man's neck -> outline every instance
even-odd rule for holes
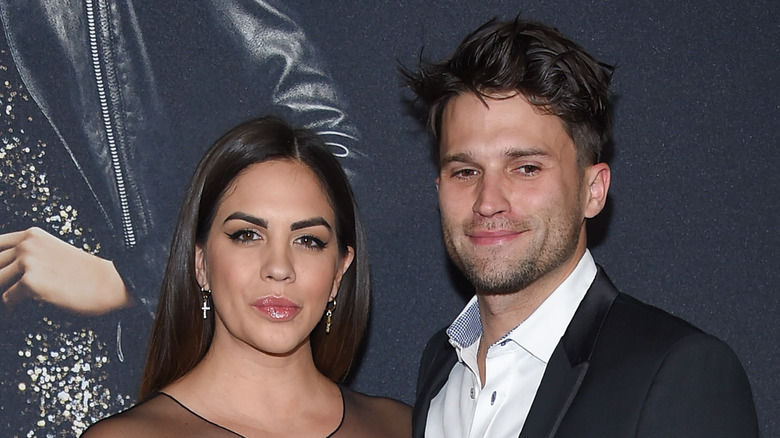
[[[528,286],[521,290],[505,294],[485,294],[477,291],[482,329],[482,346],[479,351],[483,359],[489,346],[496,342],[528,318],[571,274],[577,266],[586,250],[584,246],[575,252],[571,258],[554,270],[547,273]]]

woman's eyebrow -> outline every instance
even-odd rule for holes
[[[324,218],[320,217],[316,217],[312,218],[294,222],[290,226],[290,230],[292,231],[300,229],[305,228],[316,226],[322,226],[326,227],[329,231],[333,229],[331,226]]]
[[[240,220],[248,222],[260,227],[268,229],[268,221],[265,219],[257,217],[241,212],[235,212],[228,216],[223,223],[226,223],[231,220]]]
[[[290,231],[317,226],[323,226],[329,230],[332,230],[332,226],[322,217],[315,217],[294,222],[290,226]],[[231,220],[240,220],[251,223],[262,228],[268,228],[268,221],[265,219],[241,212],[235,212],[228,216],[223,223],[225,223]]]

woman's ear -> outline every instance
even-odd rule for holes
[[[204,289],[209,290],[211,289],[209,285],[206,266],[205,253],[204,249],[202,245],[196,245],[195,250],[195,268],[196,278],[200,286]]]
[[[334,279],[332,290],[330,296],[331,299],[335,299],[339,289],[341,281],[343,276],[350,266],[354,259],[355,253],[353,247],[348,246],[346,251],[344,255],[340,258],[340,264],[337,270],[336,275]]]

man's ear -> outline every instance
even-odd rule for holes
[[[204,249],[201,245],[196,245],[195,250],[195,266],[196,278],[201,287],[207,290],[211,289],[209,285],[207,273],[205,256]]]
[[[597,163],[587,168],[584,176],[586,185],[584,194],[585,196],[584,216],[587,218],[592,218],[599,214],[605,206],[611,179],[611,173],[608,164],[603,163]]]
[[[440,177],[437,177],[435,180],[435,184],[437,192],[438,192],[439,188],[440,181]]]

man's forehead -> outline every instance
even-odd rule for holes
[[[493,153],[501,155],[528,155],[561,148],[566,144],[576,150],[574,142],[561,119],[544,111],[531,103],[524,97],[518,94],[496,99],[479,96],[473,93],[466,93],[451,99],[444,111],[438,145],[440,158],[459,151],[465,151],[473,148],[480,149],[489,146]]]

